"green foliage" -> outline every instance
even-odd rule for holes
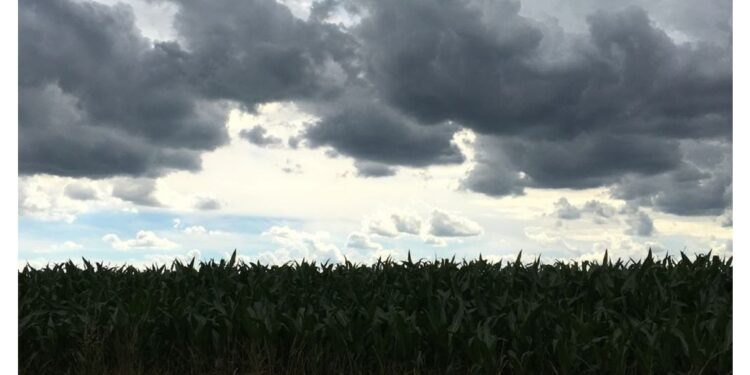
[[[125,266],[114,268],[85,261],[82,269],[71,262],[35,269],[28,266],[19,273],[19,345],[21,373],[57,374],[214,373],[377,373],[610,374],[724,374],[732,371],[732,259],[722,259],[712,254],[657,260],[650,255],[642,261],[563,262],[522,264],[521,259],[504,265],[481,260],[457,263],[452,260],[394,262],[387,259],[372,265],[296,263],[279,266],[237,263],[234,254],[229,261],[181,264],[139,270]]]

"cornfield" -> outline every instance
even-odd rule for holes
[[[130,266],[113,267],[86,261],[80,268],[71,261],[38,269],[27,266],[19,273],[19,365],[21,374],[207,374],[418,373],[537,374],[724,374],[732,372],[732,260],[708,254],[657,259],[650,253],[642,260],[588,262],[522,263],[520,255],[515,262],[493,263],[485,260],[381,261],[370,265],[297,263],[275,266],[237,262],[234,255],[229,260],[181,263],[139,270]]]

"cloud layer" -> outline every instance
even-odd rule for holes
[[[457,0],[444,1],[338,0],[315,3],[307,19],[298,18],[285,5],[272,0],[158,1],[175,5],[173,41],[148,40],[137,27],[132,7],[65,0],[23,0],[19,5],[19,173],[98,178],[118,176],[154,178],[176,170],[199,171],[202,153],[224,146],[229,140],[225,124],[230,107],[253,112],[258,104],[290,100],[317,119],[289,142],[295,147],[326,148],[354,159],[359,177],[387,177],[395,175],[397,166],[418,168],[465,163],[468,159],[454,141],[456,133],[467,128],[477,135],[472,157],[473,167],[460,184],[465,189],[492,196],[522,195],[527,188],[610,188],[613,196],[634,205],[679,215],[725,215],[732,205],[732,81],[731,22],[726,16],[729,0],[721,0],[713,11],[676,4],[674,15],[640,1],[607,6],[565,5],[558,21],[538,16],[553,0],[524,3],[509,1]],[[240,133],[244,139],[260,147],[283,147],[283,141],[258,126]],[[147,205],[159,204],[144,189],[116,187],[115,196]],[[640,214],[633,214],[633,233],[647,235],[653,230]],[[439,214],[429,220],[435,237],[447,232],[440,224],[450,221]],[[92,193],[72,187],[66,192],[72,199],[88,200]],[[578,15],[580,28],[570,21],[571,9]],[[219,204],[198,203],[200,209],[217,208]],[[332,22],[344,13],[345,23]],[[475,233],[469,225],[459,233]],[[576,216],[570,208],[561,215]]]

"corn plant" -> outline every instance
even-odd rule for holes
[[[520,253],[515,262],[435,260],[404,261],[380,260],[372,265],[297,263],[275,266],[238,262],[234,254],[229,260],[181,263],[139,270],[130,266],[111,267],[85,260],[81,268],[70,261],[37,269],[27,265],[19,274],[19,361],[22,374],[233,374],[390,373],[563,374],[723,374],[732,372],[732,260],[708,254],[656,260],[650,252],[644,260],[588,262],[522,263]]]

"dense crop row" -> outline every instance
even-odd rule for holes
[[[227,373],[405,373],[612,374],[731,373],[732,325],[732,260],[706,255],[689,258],[655,260],[650,254],[644,261],[540,264],[507,263],[498,265],[483,260],[459,263],[447,260],[428,262],[381,262],[368,266],[347,264],[333,265],[300,264],[270,267],[224,261],[137,270],[131,267],[111,268],[97,264],[78,268],[71,262],[40,269],[26,268],[19,273],[19,358],[22,373]]]

